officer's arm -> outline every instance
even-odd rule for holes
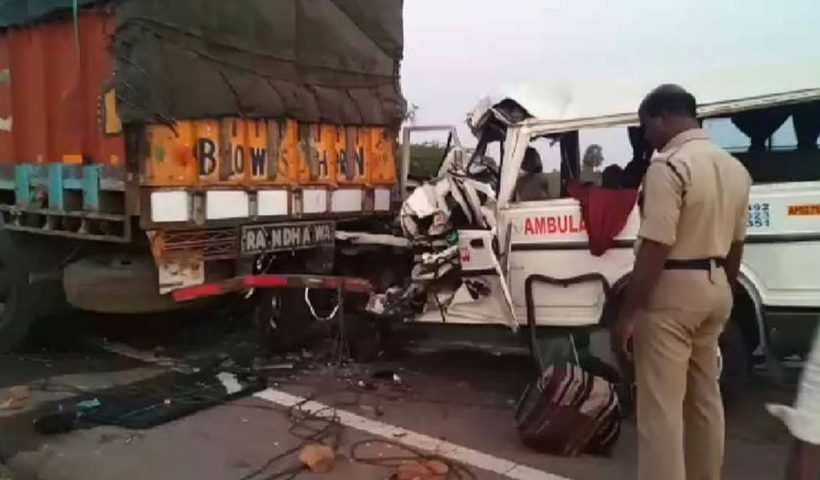
[[[644,306],[660,276],[670,250],[670,246],[650,240],[644,239],[639,250],[621,311],[621,318],[631,318]]]
[[[644,183],[643,218],[639,234],[642,241],[621,311],[621,318],[631,317],[645,305],[653,289],[659,278],[671,248],[676,243],[677,227],[683,196],[683,180],[678,171],[666,163],[655,162],[648,168]]]
[[[733,288],[735,284],[739,273],[744,247],[744,242],[742,241],[736,241],[732,243],[731,247],[726,259],[725,269],[729,283]]]

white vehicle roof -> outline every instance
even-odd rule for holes
[[[468,125],[476,132],[491,117],[513,128],[508,133],[504,144],[505,159],[502,167],[498,207],[504,208],[509,202],[525,149],[531,137],[588,128],[638,124],[637,108],[646,94],[663,81],[627,79],[619,81],[613,78],[603,83],[576,82],[571,85],[552,83],[519,86],[504,90],[498,101],[483,98],[468,118]],[[740,68],[685,78],[680,76],[665,81],[677,83],[691,92],[697,98],[699,115],[704,117],[726,115],[741,111],[820,99],[820,57],[814,61],[793,62],[774,69],[771,64],[763,68]],[[500,103],[511,99],[529,113],[532,118],[510,120],[510,106]]]
[[[562,82],[544,82],[523,84],[503,89],[500,95],[492,99],[482,99],[469,117],[468,122],[472,128],[478,127],[488,114],[499,115],[492,110],[503,100],[512,100],[525,109],[533,118],[520,122],[539,130],[558,131],[599,125],[624,124],[638,124],[637,108],[646,94],[663,82],[652,79],[618,78],[614,77],[600,82],[581,81],[570,84]],[[788,63],[775,67],[771,65],[739,68],[706,74],[672,77],[665,83],[677,83],[691,92],[697,98],[700,116],[712,116],[769,106],[820,99],[820,59],[810,59],[805,61]]]

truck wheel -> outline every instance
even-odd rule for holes
[[[720,384],[724,400],[729,401],[741,394],[749,385],[751,381],[751,365],[749,348],[737,322],[730,320],[727,324],[719,340],[721,361]]]
[[[5,352],[13,349],[20,345],[25,338],[37,316],[36,304],[32,300],[32,289],[27,280],[27,272],[14,264],[14,260],[9,256],[7,248],[0,248],[0,352]],[[6,236],[5,232],[0,232],[0,237]],[[5,239],[1,239],[0,243],[7,243]]]

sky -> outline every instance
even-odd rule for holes
[[[795,59],[816,58],[820,69],[820,2],[816,0],[616,0],[404,0],[405,57],[402,67],[402,88],[408,102],[418,106],[416,124],[457,124],[463,143],[473,144],[474,140],[464,125],[465,116],[483,96],[495,96],[520,84],[563,83],[572,86],[584,81],[605,89],[610,79],[661,83],[672,82],[686,74],[732,69],[738,66],[768,66]],[[628,159],[628,143],[621,133],[598,132],[585,139],[582,132],[581,143],[601,143],[606,158]],[[619,95],[614,87],[611,95]]]

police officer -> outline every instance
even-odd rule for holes
[[[642,217],[634,269],[621,309],[615,333],[616,344],[625,356],[634,359],[639,443],[639,480],[717,480],[721,478],[724,447],[724,417],[718,381],[718,338],[730,315],[733,303],[731,286],[736,280],[741,260],[751,179],[741,163],[712,142],[696,120],[696,99],[680,86],[662,85],[648,94],[639,107],[639,117],[648,142],[656,151],[644,179]]]

